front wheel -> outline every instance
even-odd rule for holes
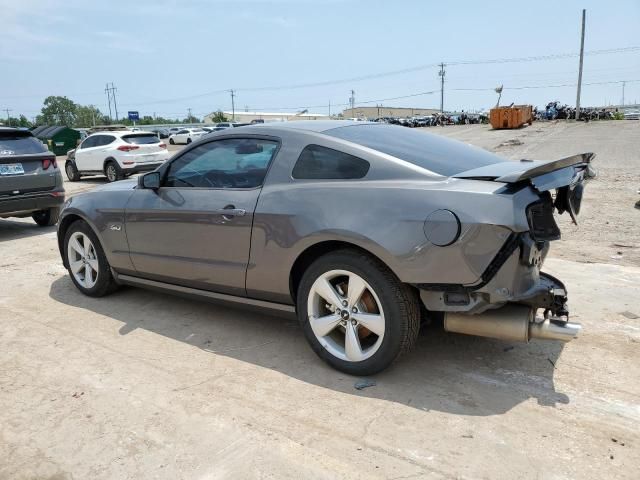
[[[397,277],[382,263],[366,254],[355,250],[340,250],[319,258],[305,271],[299,286],[297,298],[297,308],[299,319],[306,337],[314,351],[325,361],[336,369],[352,375],[372,375],[388,367],[397,357],[411,349],[417,339],[420,322],[419,300],[415,291],[410,287],[401,283]]]
[[[173,138],[171,138],[170,137],[169,142],[171,145],[175,145],[175,142]]]
[[[187,145],[191,143],[192,141],[192,139],[191,138],[187,138],[186,143]]]
[[[99,241],[92,229],[83,220],[78,220],[69,227],[64,237],[64,252],[66,256],[66,262],[69,273],[74,284],[83,294],[94,297],[101,297],[115,290],[117,286],[113,278],[109,264]]]
[[[65,171],[68,178],[71,182],[79,181],[81,177],[81,176],[74,163],[70,161],[68,161],[65,166]]]

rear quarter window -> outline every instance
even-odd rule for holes
[[[44,144],[30,134],[9,132],[0,132],[0,156],[7,156],[43,153],[48,151]]]
[[[292,177],[295,179],[359,179],[364,177],[367,173],[370,167],[369,161],[332,149],[316,145],[308,145],[301,153],[292,171]]]
[[[324,134],[352,142],[398,158],[443,176],[451,176],[469,170],[492,164],[503,162],[507,160],[485,150],[437,135],[397,126],[380,124],[367,124],[352,126],[340,127],[323,131]]]

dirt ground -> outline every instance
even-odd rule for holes
[[[584,151],[596,151],[599,177],[588,185],[577,227],[562,219],[563,239],[554,243],[546,270],[566,281],[574,320],[583,324],[584,333],[570,344],[536,341],[526,345],[445,333],[434,327],[423,330],[417,349],[374,379],[378,385],[359,391],[353,387],[357,379],[335,371],[321,363],[306,344],[296,321],[128,288],[102,299],[85,298],[74,288],[60,261],[53,228],[43,230],[27,220],[0,220],[0,479],[277,479],[398,478],[497,479],[640,479],[640,210],[633,208],[640,185],[640,122],[595,122],[587,124],[546,123],[515,131],[492,131],[485,126],[430,128],[434,132],[494,150],[510,158],[556,158]],[[67,185],[69,194],[92,188],[104,180],[90,179]]]

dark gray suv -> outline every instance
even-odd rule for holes
[[[26,217],[31,216],[39,226],[51,226],[56,224],[58,220],[61,206],[64,201],[64,191],[62,177],[57,165],[56,158],[45,146],[28,131],[14,128],[0,127],[0,218],[15,217]]]

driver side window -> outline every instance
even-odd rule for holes
[[[258,139],[241,139],[235,138],[205,143],[185,153],[170,164],[163,186],[167,187],[216,188],[255,188],[262,185],[269,165],[279,144],[275,141]]]

